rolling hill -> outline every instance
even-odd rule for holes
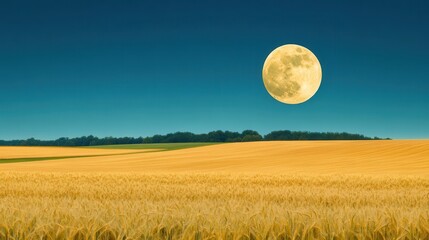
[[[263,142],[235,143],[204,146],[168,151],[159,151],[159,149],[125,149],[119,145],[119,149],[73,148],[21,147],[11,148],[0,147],[0,159],[7,160],[18,157],[42,157],[57,157],[53,160],[0,164],[0,170],[27,171],[93,172],[204,172],[240,172],[280,174],[285,173],[339,173],[362,174],[378,174],[429,175],[429,140],[394,140],[392,141],[285,141]],[[65,158],[72,155],[74,158]]]

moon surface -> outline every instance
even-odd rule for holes
[[[291,104],[297,104],[302,103],[310,99],[317,91],[321,83],[322,75],[322,71],[321,66],[316,56],[311,51],[304,47],[293,44],[287,44],[277,48],[270,53],[265,61],[262,72],[262,76],[265,87],[271,96],[282,103]]]

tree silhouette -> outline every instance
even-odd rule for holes
[[[278,141],[301,140],[382,140],[382,138],[376,137],[372,138],[359,134],[324,132],[290,131],[288,130],[274,131],[262,137],[257,131],[251,130],[246,130],[240,133],[239,132],[225,131],[219,130],[201,134],[196,134],[189,132],[177,132],[164,135],[159,134],[149,137],[140,137],[136,138],[130,137],[122,137],[118,138],[114,137],[109,137],[99,138],[92,135],[73,138],[62,137],[55,140],[38,140],[34,138],[30,138],[25,140],[0,140],[0,146],[85,146],[104,145],[127,144],[158,143],[175,143],[198,142],[238,142],[261,141]]]

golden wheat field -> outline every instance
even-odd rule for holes
[[[0,164],[0,239],[429,239],[429,141],[396,141],[321,141],[233,143],[161,152],[139,152],[131,150],[111,150],[107,153],[76,152],[74,156],[84,156],[75,158]],[[0,148],[0,159],[11,159],[25,152],[25,157],[34,156],[67,156],[74,153],[59,153],[42,147]]]

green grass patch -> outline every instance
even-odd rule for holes
[[[113,145],[108,145],[90,146],[87,148],[111,149],[153,149],[156,151],[146,151],[126,153],[107,154],[99,155],[91,155],[69,156],[42,157],[28,158],[14,158],[0,159],[0,164],[5,163],[11,163],[26,162],[39,161],[54,160],[75,158],[94,157],[104,156],[123,155],[142,153],[146,153],[160,151],[168,151],[182,149],[197,147],[219,144],[221,143],[161,143],[159,144],[135,144]]]
[[[113,145],[107,145],[89,146],[89,148],[113,149],[158,149],[161,151],[166,151],[183,149],[197,147],[206,146],[210,145],[221,144],[222,143],[158,143],[154,144],[135,144]]]
[[[10,163],[27,162],[38,161],[51,160],[64,159],[75,158],[86,157],[90,157],[94,155],[84,155],[82,156],[63,156],[49,157],[45,157],[27,158],[16,158],[4,159],[0,159],[0,164],[3,163]],[[96,154],[95,156],[97,156]]]

